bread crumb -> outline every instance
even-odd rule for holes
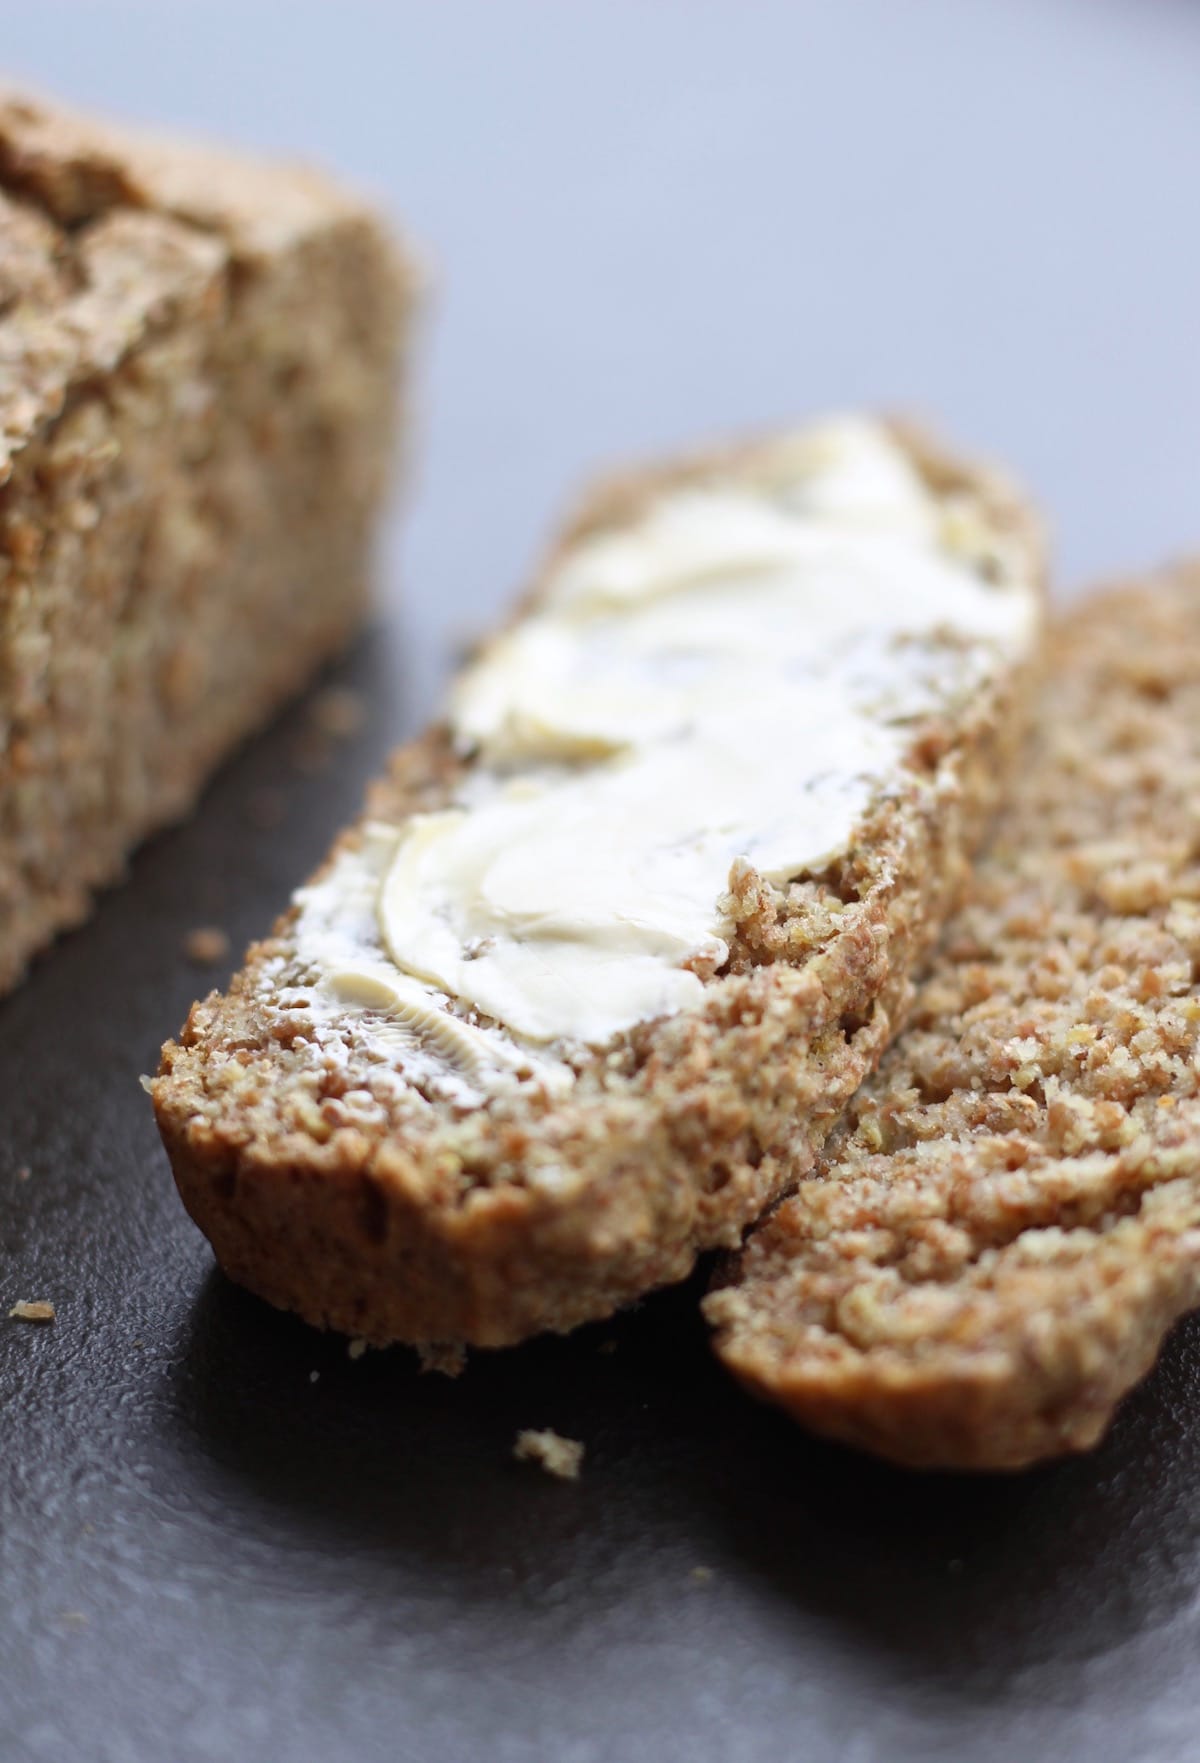
[[[86,1627],[89,1622],[89,1617],[85,1612],[75,1609],[69,1609],[59,1612],[59,1621],[68,1626],[78,1628]]]
[[[218,964],[229,957],[231,949],[231,940],[227,933],[218,927],[205,926],[192,929],[184,939],[184,953],[193,964],[209,966]]]
[[[30,1167],[24,1165],[17,1168],[15,1175],[17,1181],[22,1182],[28,1181],[31,1178],[32,1172]]]
[[[245,811],[252,824],[264,831],[276,829],[286,817],[286,799],[280,790],[267,787],[254,791],[248,799]]]
[[[302,775],[315,777],[328,770],[332,762],[333,750],[330,740],[313,727],[301,732],[292,745],[290,757],[293,768]]]
[[[713,1578],[712,1569],[706,1566],[700,1565],[691,1568],[689,1577],[696,1583],[705,1583]]]
[[[11,1319],[42,1323],[53,1322],[56,1318],[56,1310],[53,1303],[45,1300],[21,1300],[14,1304],[7,1313]]]
[[[560,1479],[575,1480],[579,1479],[585,1448],[582,1442],[565,1437],[550,1429],[528,1429],[518,1432],[513,1451],[515,1459],[536,1462],[549,1474]]]
[[[362,728],[366,718],[366,707],[362,694],[349,688],[331,687],[320,693],[314,700],[310,708],[310,718],[314,726],[323,734],[333,739],[344,739],[354,735]]]
[[[367,1341],[360,1336],[349,1340],[347,1348],[348,1357],[352,1360],[358,1360],[364,1355],[367,1349]]]
[[[437,1373],[450,1378],[458,1377],[464,1371],[467,1361],[466,1345],[459,1341],[418,1344],[417,1349],[420,1373]]]

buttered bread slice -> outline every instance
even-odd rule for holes
[[[1041,618],[1042,541],[1026,506],[1004,482],[880,421],[848,418],[641,475],[599,491],[553,552],[523,612],[456,682],[446,722],[396,755],[364,813],[230,987],[195,1007],[178,1043],[165,1047],[153,1101],[183,1199],[233,1278],[312,1321],[383,1341],[509,1343],[542,1329],[566,1329],[687,1273],[700,1249],[736,1242],[745,1226],[808,1170],[838,1111],[879,1059],[907,1004],[910,972],[959,894],[966,861],[1005,774]]]

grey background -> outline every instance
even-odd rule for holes
[[[406,582],[419,661],[406,703],[409,721],[428,709],[447,637],[483,621],[520,580],[565,496],[598,463],[863,400],[910,407],[1012,464],[1052,513],[1064,588],[1200,545],[1200,227],[1200,9],[1184,0],[440,0],[391,5],[360,0],[148,0],[7,5],[0,53],[9,67],[65,94],[133,116],[319,158],[376,191],[423,249],[436,274],[419,387],[418,461],[401,563],[386,579]]]
[[[1095,1455],[1012,1479],[907,1477],[818,1443],[742,1395],[711,1361],[691,1282],[604,1327],[474,1360],[458,1383],[418,1376],[403,1350],[362,1359],[230,1288],[176,1201],[138,1077],[206,981],[180,954],[187,930],[215,921],[241,946],[261,931],[349,813],[389,741],[427,711],[455,636],[487,619],[519,581],[565,493],[600,462],[863,400],[911,405],[1018,468],[1055,515],[1064,588],[1200,543],[1199,10],[1175,0],[826,0],[823,4],[642,0],[429,0],[425,6],[39,3],[6,8],[0,50],[10,69],[94,105],[324,159],[381,193],[437,267],[420,377],[417,469],[380,578],[391,616],[336,675],[365,692],[369,722],[313,773],[305,703],[222,772],[192,822],[150,844],[83,932],[62,941],[0,1010],[0,1305],[36,1293],[59,1304],[53,1329],[0,1323],[0,1758],[5,1763],[376,1763],[641,1763],[1011,1763],[1020,1758],[1176,1763],[1195,1757],[1200,1610],[1200,1322],[1186,1325]],[[584,1480],[566,1488],[509,1458],[516,1427],[550,1424],[588,1444]],[[286,804],[282,827],[264,838],[249,812],[265,788]]]

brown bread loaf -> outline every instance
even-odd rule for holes
[[[118,130],[38,99],[0,90],[0,991],[14,983],[37,948],[87,913],[94,889],[118,877],[130,848],[148,832],[187,811],[214,765],[349,637],[366,608],[372,528],[389,474],[399,367],[415,288],[413,273],[368,208],[317,173]]]

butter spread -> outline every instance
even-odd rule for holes
[[[937,497],[884,427],[845,417],[763,448],[751,470],[664,492],[631,524],[578,542],[556,569],[537,610],[495,641],[452,691],[451,727],[470,764],[452,805],[378,828],[299,897],[298,947],[337,1006],[367,1012],[396,1035],[393,1051],[412,1078],[465,1101],[522,1078],[563,1089],[573,1080],[563,1052],[602,1045],[637,1023],[690,1007],[727,956],[730,925],[722,909],[732,865],[742,859],[775,884],[835,858],[878,793],[894,783],[915,719],[958,702],[1030,645],[1038,617],[1038,594],[969,497]]]

